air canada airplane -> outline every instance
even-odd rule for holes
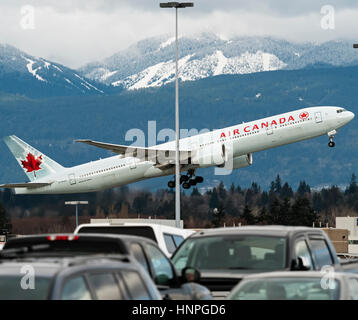
[[[181,176],[180,182],[183,188],[187,189],[203,181],[202,177],[196,175],[197,168],[218,167],[230,170],[250,166],[253,162],[252,153],[313,138],[328,134],[329,147],[336,146],[333,140],[338,130],[354,118],[354,113],[339,107],[326,107],[312,107],[298,110],[241,124],[180,139],[179,152]],[[112,144],[88,140],[77,140],[75,141],[112,151],[118,155],[72,167],[64,167],[29,145],[17,137],[13,135],[4,138],[5,142],[28,177],[31,182],[23,183],[1,184],[0,188],[14,188],[16,194],[55,194],[93,192],[123,185],[154,177],[173,175],[175,171],[175,140],[147,148]],[[167,183],[170,188],[175,188],[175,181],[171,180]]]

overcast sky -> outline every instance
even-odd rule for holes
[[[32,55],[39,56],[76,68],[90,61],[99,60],[127,47],[137,41],[149,37],[164,34],[174,34],[174,9],[159,9],[159,1],[146,0],[0,0],[0,43],[11,44]],[[179,13],[179,34],[190,34],[210,31],[228,39],[233,36],[240,35],[250,36],[255,35],[267,35],[298,42],[307,41],[320,42],[333,39],[346,39],[358,41],[358,0],[333,0],[329,1],[315,0],[215,0],[196,0],[193,8],[181,9]],[[322,29],[322,19],[326,15],[320,11],[324,5],[331,5],[334,9],[334,29]],[[34,8],[34,19],[32,24],[31,13]]]

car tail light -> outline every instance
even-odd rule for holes
[[[79,236],[77,235],[50,235],[52,236],[47,236],[47,240],[50,241],[69,241],[78,240],[79,238]]]

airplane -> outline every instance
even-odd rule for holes
[[[343,108],[327,106],[324,107],[311,107],[232,126],[180,139],[179,150],[180,171],[187,174],[181,174],[180,183],[184,189],[188,189],[192,186],[203,182],[203,177],[196,175],[196,170],[200,168],[214,167],[225,168],[229,170],[250,166],[253,162],[253,153],[313,138],[328,134],[329,147],[335,147],[333,139],[339,129],[351,121],[354,117],[353,113]],[[141,147],[120,145],[88,140],[75,140],[79,142],[112,151],[118,155],[72,167],[64,167],[12,134],[3,139],[31,182],[2,184],[0,188],[10,188],[15,190],[15,194],[61,194],[93,192],[115,187],[155,177],[173,175],[175,171],[175,140],[147,148]],[[175,181],[168,181],[168,188],[175,188]]]

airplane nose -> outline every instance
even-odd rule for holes
[[[348,115],[348,121],[354,120],[352,119],[355,117],[354,113],[349,111],[347,117]]]

